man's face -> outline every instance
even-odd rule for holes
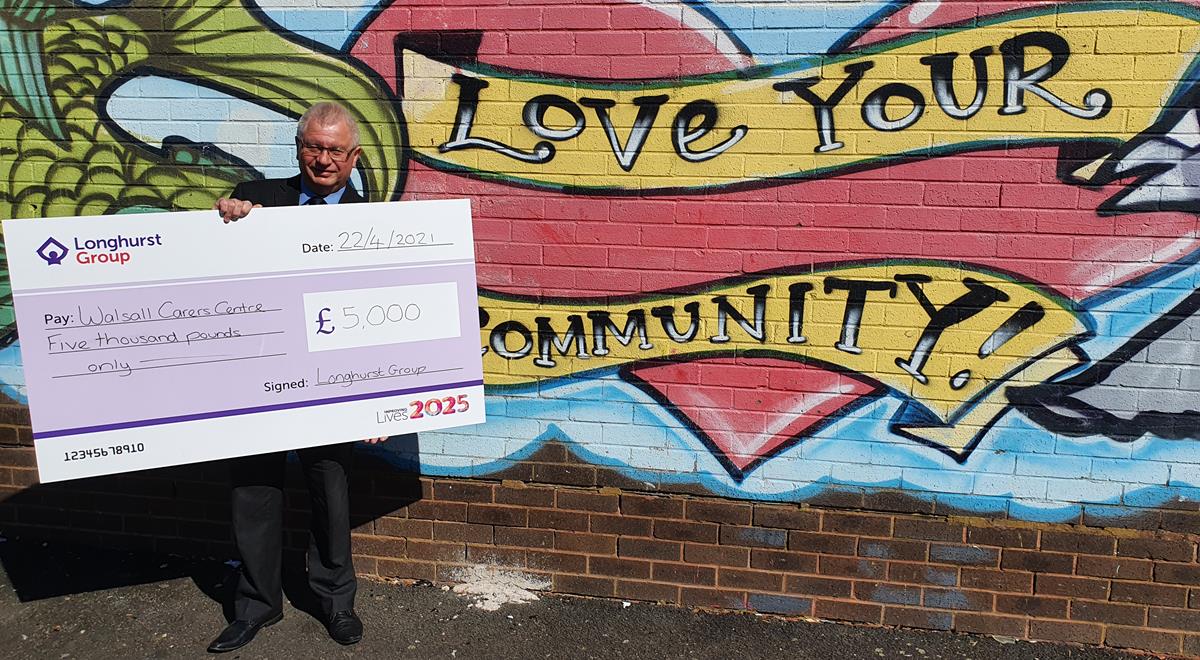
[[[326,195],[339,189],[345,185],[354,170],[360,151],[359,147],[352,145],[352,133],[345,123],[340,121],[327,125],[309,124],[304,132],[297,139],[297,153],[299,168],[306,184],[314,192],[320,195]]]

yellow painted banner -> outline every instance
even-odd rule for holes
[[[447,64],[409,50],[402,54],[402,101],[411,146],[418,159],[436,168],[529,185],[584,191],[668,191],[794,178],[810,178],[889,161],[1019,143],[1059,144],[1079,140],[1121,143],[1151,127],[1188,78],[1200,38],[1194,10],[1172,3],[1080,3],[1002,14],[974,26],[929,31],[841,56],[683,79],[619,82],[561,78],[471,64]]]
[[[895,391],[913,407],[902,421],[905,432],[959,450],[1005,407],[1001,385],[1039,383],[1079,362],[1070,345],[1090,332],[1083,316],[1070,301],[1050,291],[984,269],[933,262],[882,262],[796,273],[767,274],[711,286],[692,294],[650,294],[635,300],[542,301],[481,292],[481,339],[487,386],[519,386],[652,360],[687,360],[713,356],[765,356],[803,361],[859,376]],[[962,424],[971,428],[946,431]]]

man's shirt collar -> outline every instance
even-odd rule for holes
[[[319,196],[309,190],[301,176],[300,188],[299,205],[305,205],[313,196]],[[326,204],[335,204],[339,203],[348,186],[344,186],[338,190],[327,195],[323,196]]]

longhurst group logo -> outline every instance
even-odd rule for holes
[[[69,252],[69,248],[54,238],[50,237],[38,248],[37,253],[39,257],[46,261],[47,265],[60,265]]]

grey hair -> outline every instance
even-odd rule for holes
[[[321,126],[329,126],[339,123],[345,123],[351,132],[352,143],[351,148],[359,146],[359,131],[357,121],[345,107],[338,103],[329,101],[322,101],[311,106],[300,118],[297,125],[296,138],[299,139],[312,121]]]

